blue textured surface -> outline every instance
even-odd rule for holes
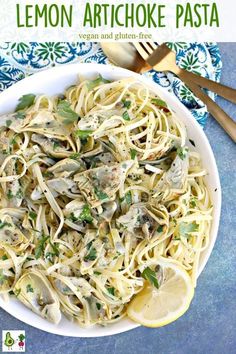
[[[110,337],[90,339],[69,338],[48,334],[29,326],[15,319],[0,309],[0,329],[21,329],[26,331],[26,344],[28,353],[43,354],[65,353],[70,354],[120,354],[190,354],[227,354],[236,353],[236,338],[235,334],[236,322],[236,303],[235,299],[236,291],[236,278],[235,243],[236,221],[235,215],[236,205],[236,171],[235,162],[236,150],[235,145],[212,118],[207,121],[206,132],[214,152],[220,173],[223,195],[223,201],[220,228],[215,247],[205,269],[199,279],[194,299],[188,312],[177,321],[165,327],[158,329],[149,329],[141,327],[132,331]],[[236,43],[220,44],[223,63],[222,82],[236,89]],[[236,117],[236,106],[217,98],[218,103],[232,116]]]

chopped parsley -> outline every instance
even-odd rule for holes
[[[57,141],[53,141],[53,149],[54,151],[60,147],[61,147],[61,143]]]
[[[159,284],[157,279],[155,271],[154,271],[148,267],[146,268],[145,268],[141,275],[142,275],[143,278],[150,282],[150,284],[155,286],[158,290],[159,286]]]
[[[122,115],[123,119],[127,121],[130,121],[130,117],[127,111],[125,111]]]
[[[0,258],[3,260],[7,260],[9,258],[5,255],[4,255]]]
[[[68,157],[71,159],[76,160],[80,158],[81,154],[79,153],[73,153]]]
[[[29,213],[30,220],[31,218],[34,222],[36,220],[37,216],[37,214],[35,212],[31,211]]]
[[[14,196],[11,190],[8,190],[7,195],[8,200],[11,200]]]
[[[91,134],[93,131],[91,130],[76,130],[75,132],[75,136],[78,137],[83,140],[88,138]]]
[[[81,213],[80,214],[78,219],[83,222],[84,221],[89,222],[87,223],[91,223],[93,221],[93,217],[92,217],[90,209],[88,205],[87,204],[85,205],[84,206]]]
[[[166,102],[160,99],[154,98],[151,100],[152,103],[158,106],[167,108],[167,106]]]
[[[137,154],[137,151],[134,149],[130,149],[130,151],[131,159],[134,160]]]
[[[6,120],[6,126],[9,127],[10,127],[11,123],[12,125],[12,120]]]
[[[43,235],[41,239],[39,240],[37,245],[35,249],[35,258],[38,259],[41,257],[45,249],[47,240],[51,237]]]
[[[2,229],[7,226],[8,227],[12,227],[12,224],[7,222],[2,222],[0,219],[0,229]]]
[[[71,109],[71,106],[69,102],[65,100],[60,100],[57,106],[57,114],[62,117],[65,118],[67,118],[62,122],[65,124],[71,124],[75,121],[77,121],[79,117],[78,114]]]
[[[26,94],[28,95],[23,95],[19,100],[19,102],[17,106],[15,112],[16,110],[16,112],[24,109],[29,107],[33,105],[35,101],[35,97],[37,97],[33,94]]]
[[[77,216],[76,218],[73,212],[69,215],[68,220],[69,220],[73,222],[79,221],[78,220]]]
[[[195,222],[191,223],[181,222],[179,225],[179,233],[181,237],[184,237],[189,238],[189,235],[190,233],[198,231],[199,225],[198,226]]]
[[[163,225],[159,225],[158,229],[157,227],[157,232],[160,233],[163,231]]]
[[[94,271],[94,275],[101,275],[102,273],[98,271]]]
[[[15,116],[16,119],[24,119],[26,117],[26,113],[20,111],[16,113]]]
[[[131,191],[128,191],[122,199],[121,197],[121,202],[124,202],[124,200],[126,204],[131,205],[132,203],[132,195]]]
[[[97,256],[97,252],[95,248],[93,247],[92,246],[89,250],[88,254],[84,257],[84,261],[92,261],[96,260]]]
[[[110,287],[108,288],[107,289],[108,293],[114,296],[115,296],[115,288],[114,287]]]
[[[99,85],[103,84],[110,83],[110,81],[105,79],[100,75],[94,80],[92,80],[87,83],[87,87],[89,91],[93,89]]]
[[[23,193],[21,188],[19,189],[18,190],[16,194],[16,198],[21,199],[23,197]]]
[[[123,106],[128,109],[131,107],[131,101],[129,100],[122,99]]]
[[[191,198],[193,199],[190,199],[190,205],[192,208],[196,207],[197,203],[196,205],[196,201],[195,198]]]
[[[100,303],[96,303],[96,306],[99,311],[101,308],[101,304]]]
[[[34,291],[33,286],[32,288],[31,284],[27,284],[26,289],[27,293],[29,293],[29,292],[33,293]]]
[[[186,157],[188,152],[188,148],[186,147],[179,147],[177,150],[177,152],[178,156],[182,159],[180,160],[184,160]]]
[[[104,192],[96,187],[95,188],[95,193],[98,199],[101,200],[109,199],[108,195]]]

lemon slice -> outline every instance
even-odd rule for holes
[[[188,309],[194,294],[194,288],[190,277],[185,270],[173,263],[163,261],[155,263],[155,266],[160,265],[163,272],[163,279],[159,289],[156,288],[147,281],[143,290],[135,296],[128,306],[127,311],[128,316],[134,321],[148,327],[160,327],[168,324],[174,321],[184,314]],[[150,265],[153,266],[154,262]]]

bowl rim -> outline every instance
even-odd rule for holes
[[[127,77],[132,77],[143,83],[146,83],[153,91],[158,93],[161,96],[165,96],[165,100],[169,101],[181,110],[185,116],[189,119],[193,128],[197,130],[201,137],[201,140],[207,148],[207,153],[211,161],[213,169],[212,171],[217,187],[217,202],[214,219],[211,230],[211,239],[207,248],[207,253],[198,270],[198,277],[206,266],[214,246],[216,240],[219,227],[222,199],[222,195],[219,175],[214,155],[207,137],[199,124],[194,118],[190,112],[178,99],[175,95],[159,85],[151,79],[123,68],[108,65],[93,63],[77,63],[63,65],[63,75],[66,73],[76,74],[83,73],[83,68],[86,69],[91,68],[91,73],[99,73],[106,76],[115,72],[120,78]],[[140,325],[133,322],[126,325],[124,329],[122,328],[108,331],[100,332],[95,335],[89,332],[89,327],[86,333],[74,333],[70,334],[60,329],[55,325],[50,328],[45,328],[46,326],[37,322],[32,323],[29,318],[22,318],[21,313],[15,313],[15,311],[8,307],[6,302],[0,297],[0,307],[14,317],[23,322],[35,328],[37,328],[46,332],[64,336],[79,337],[96,337],[112,335],[128,331],[135,328],[139,327]],[[0,93],[0,105],[11,97],[14,93],[22,91],[22,88],[33,85],[38,80],[46,78],[45,85],[47,84],[47,80],[56,80],[56,77],[60,79],[61,66],[56,66],[56,67],[40,71],[19,81],[7,89]],[[34,93],[37,93],[37,86],[35,85]],[[79,332],[80,327],[76,324]],[[56,81],[54,83],[56,86]]]

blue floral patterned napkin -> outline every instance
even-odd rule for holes
[[[105,64],[109,62],[98,43],[84,42],[71,43],[55,42],[37,43],[39,42],[23,43],[4,42],[0,44],[0,91],[4,90],[16,82],[33,73],[58,65],[79,62],[85,62],[89,63],[94,62]],[[176,51],[178,64],[183,68],[219,82],[222,64],[218,46],[213,43],[183,43],[178,42],[169,44],[172,49]],[[167,74],[151,71],[145,74],[150,77],[161,86],[166,88],[175,94],[184,105],[188,108],[199,123],[204,126],[208,114],[206,108],[179,79],[169,73]],[[215,94],[209,93],[213,99]]]

